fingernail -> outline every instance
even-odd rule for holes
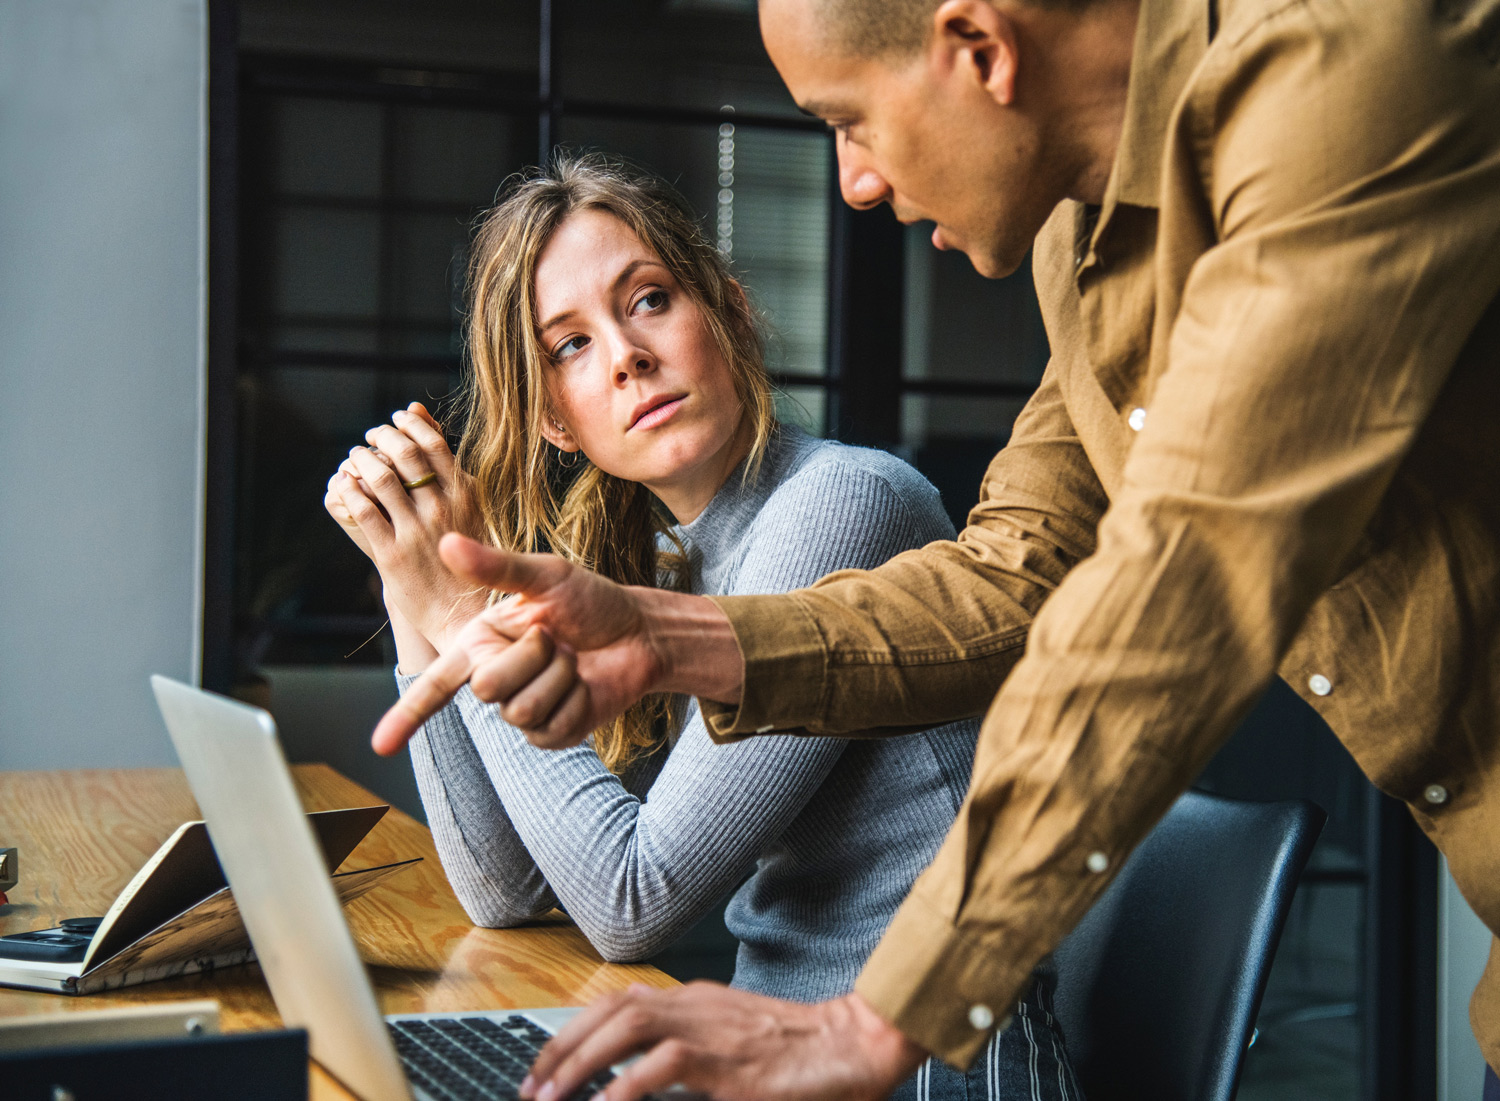
[[[528,1074],[523,1080],[518,1087],[518,1095],[525,1101],[533,1101],[535,1086],[534,1078]]]
[[[404,416],[409,415],[406,410],[397,410],[391,414],[393,421]]]
[[[556,1087],[550,1080],[541,1086],[536,1095],[535,1101],[554,1101],[556,1094]]]

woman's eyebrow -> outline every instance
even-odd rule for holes
[[[614,291],[627,281],[642,267],[650,266],[665,267],[661,262],[652,258],[641,257],[633,260],[626,264],[612,282],[610,289]],[[566,309],[554,315],[539,326],[539,332],[545,332],[552,327],[566,320],[578,311],[572,309]]]
[[[611,290],[616,290],[630,279],[640,268],[649,266],[664,267],[657,259],[640,257],[629,262],[614,279],[611,285]]]

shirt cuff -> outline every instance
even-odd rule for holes
[[[1032,969],[1010,960],[999,945],[981,943],[961,933],[919,894],[911,894],[900,907],[855,984],[855,991],[881,1016],[916,1044],[956,1068],[965,1069],[975,1060],[998,1028],[1004,1028],[1032,978]]]
[[[827,656],[826,642],[809,610],[796,595],[715,596],[711,599],[727,616],[745,665],[743,696],[737,706],[699,698],[700,709],[709,733],[716,742],[730,742],[751,735],[800,729],[819,720],[825,696]]]

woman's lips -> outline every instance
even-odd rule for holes
[[[677,410],[685,399],[685,395],[668,400],[652,408],[637,419],[631,426],[632,430],[653,428],[669,419]]]

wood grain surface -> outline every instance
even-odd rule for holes
[[[677,983],[649,965],[607,965],[562,914],[524,928],[495,930],[473,927],[446,881],[428,829],[393,807],[343,865],[344,869],[376,866],[420,855],[424,861],[393,876],[345,911],[385,1013],[579,1005],[634,982],[664,987]],[[0,935],[54,926],[63,918],[102,915],[125,884],[179,823],[200,817],[180,769],[134,769],[42,772],[0,772],[0,845],[18,847],[20,882],[0,911]],[[212,998],[219,1002],[224,1031],[276,1027],[281,1023],[258,966],[252,964],[79,997],[0,988],[0,1016],[52,1014],[185,999]],[[373,805],[383,801],[325,765],[293,765],[295,779],[307,810]],[[352,1097],[315,1065],[310,1096],[318,1101]]]

